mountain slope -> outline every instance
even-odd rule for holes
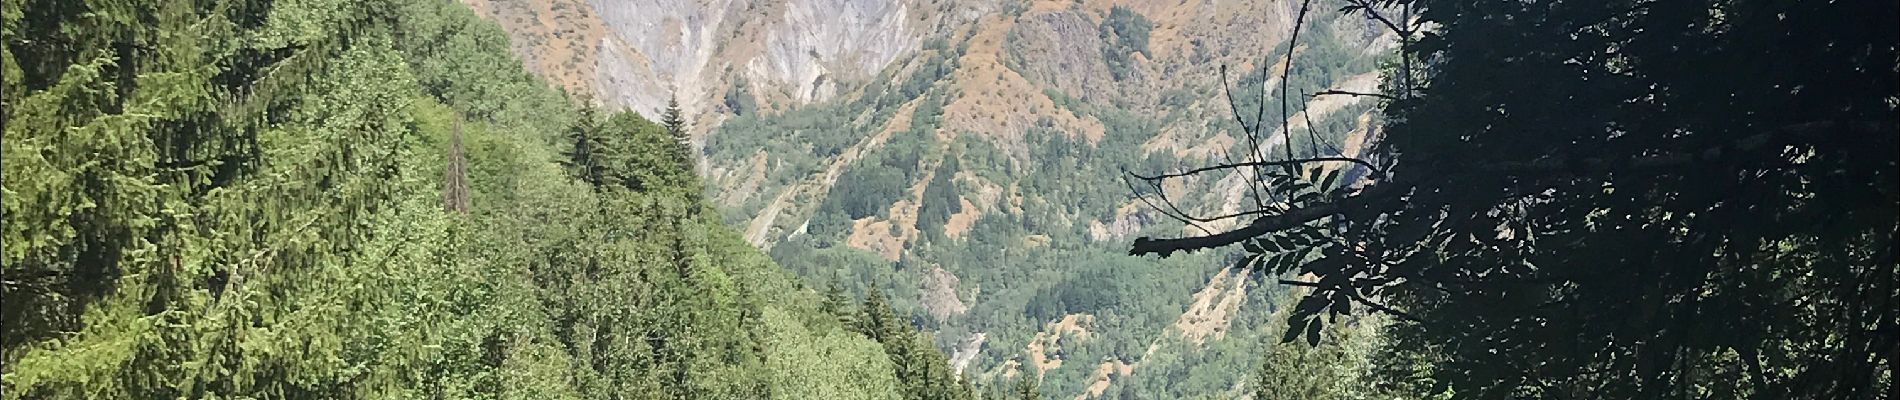
[[[898,367],[944,357],[906,327],[854,324],[855,314],[892,314],[880,301],[821,298],[722,224],[665,128],[633,113],[596,114],[524,71],[502,32],[459,4],[436,1],[340,1],[159,3],[38,1],[0,7],[4,85],[4,264],[0,397],[9,399],[88,398],[520,398],[526,399],[797,398],[892,399],[911,394],[956,395],[946,371]]]
[[[1213,163],[1251,151],[1345,154],[1377,136],[1369,100],[1353,97],[1310,98],[1303,94],[1329,88],[1368,90],[1378,83],[1373,67],[1391,39],[1374,36],[1373,22],[1312,9],[1297,49],[1284,43],[1300,10],[1294,2],[1120,2],[1110,1],[890,2],[881,8],[836,1],[782,0],[651,4],[594,3],[592,10],[619,34],[678,46],[633,46],[660,67],[623,67],[601,60],[593,84],[607,103],[641,109],[657,104],[672,86],[695,116],[709,183],[728,223],[742,228],[749,243],[771,250],[773,258],[811,281],[843,280],[854,292],[877,286],[936,337],[964,372],[985,383],[1018,373],[1023,365],[1042,365],[1043,388],[1053,396],[1167,398],[1226,392],[1257,355],[1274,289],[1224,269],[1232,255],[1207,254],[1158,262],[1117,256],[1133,236],[1181,233],[1188,229],[1132,197],[1121,171],[1152,172]],[[1255,205],[1241,173],[1159,188],[1197,213],[1232,212]],[[1092,332],[1088,339],[1062,339],[1058,350],[1044,345],[1047,325],[1084,314],[1094,317],[1076,327]],[[1261,123],[1269,141],[1254,143],[1238,130],[1222,82],[1232,87],[1245,124]],[[1298,58],[1289,85],[1292,101],[1259,89],[1286,81],[1282,68],[1289,53]],[[1277,135],[1283,102],[1294,135]],[[1221,293],[1198,309],[1197,291]],[[807,19],[814,9],[839,19]],[[1166,379],[1196,370],[1195,380]]]

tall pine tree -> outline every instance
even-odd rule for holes
[[[451,133],[448,159],[445,167],[443,196],[445,209],[460,213],[468,213],[470,206],[470,200],[467,183],[465,154],[463,146],[462,125],[461,118],[457,118],[454,123],[454,127]]]
[[[1032,376],[1027,370],[1020,374],[1021,378],[1017,383],[1015,391],[1018,400],[1041,400],[1042,396],[1036,376]]]
[[[820,310],[825,313],[834,317],[845,326],[850,327],[855,326],[857,319],[855,314],[852,310],[851,300],[843,288],[839,278],[834,276],[828,284],[820,303]]]
[[[564,164],[572,175],[598,189],[607,184],[607,170],[612,153],[608,145],[608,140],[602,133],[598,107],[590,100],[583,100],[579,116],[568,129],[565,135],[571,146],[566,150]]]
[[[673,156],[683,170],[693,173],[697,172],[697,158],[692,143],[688,125],[675,95],[670,98],[667,106],[662,115],[661,123],[674,143]]]

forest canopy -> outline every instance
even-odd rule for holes
[[[716,398],[957,399],[974,391],[951,376],[941,354],[874,296],[864,306],[849,297],[820,309],[821,297],[736,236],[702,198],[677,112],[656,123],[632,112],[606,112],[554,89],[522,69],[503,32],[455,1],[45,1],[0,2],[4,144],[4,263],[0,398],[209,398],[710,399]]]

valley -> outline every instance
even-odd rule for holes
[[[677,95],[691,118],[712,196],[743,237],[816,286],[837,279],[856,293],[873,286],[888,292],[900,312],[915,315],[964,372],[979,382],[1003,382],[1030,365],[1050,395],[1083,398],[1187,397],[1232,392],[1230,385],[1171,386],[1169,377],[1196,371],[1210,381],[1233,382],[1249,371],[1267,337],[1262,320],[1235,317],[1273,309],[1272,294],[1285,288],[1258,285],[1260,277],[1220,268],[1235,256],[1216,253],[1154,266],[1118,255],[1133,236],[1192,230],[1135,201],[1120,172],[1159,172],[1212,162],[1248,151],[1274,151],[1288,140],[1278,132],[1260,144],[1243,141],[1221,83],[1248,97],[1241,107],[1271,107],[1276,127],[1281,99],[1270,90],[1281,81],[1296,4],[1265,1],[1219,2],[1007,1],[998,2],[858,1],[596,2],[581,8],[544,1],[471,1],[508,29],[517,43],[593,47],[607,58],[573,57],[552,64],[581,66],[549,77],[572,90],[591,93],[605,105],[649,113],[668,96]],[[1324,35],[1295,49],[1294,93],[1326,90],[1375,91],[1378,75],[1372,66],[1390,41],[1365,19],[1321,11],[1310,18],[1309,35]],[[1300,97],[1289,101],[1291,128],[1305,137],[1309,121],[1330,153],[1363,146],[1370,103],[1358,97]],[[1183,206],[1230,212],[1252,201],[1238,173],[1224,179],[1186,183],[1164,189],[1193,199]],[[1065,325],[1097,332],[1045,347],[1065,335],[1046,326],[1091,316]],[[577,20],[574,33],[549,34],[546,23],[513,22]],[[1140,363],[1156,353],[1196,363]],[[1073,305],[1070,291],[1106,291]],[[1111,281],[1150,282],[1111,290]],[[608,34],[591,33],[600,19]],[[549,58],[545,50],[517,49]]]
[[[1900,363],[1900,239],[1900,3],[1586,0],[23,0],[0,5],[0,400],[100,399],[959,400],[1240,399],[1900,399],[1892,368]]]

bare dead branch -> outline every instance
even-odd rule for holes
[[[1130,173],[1136,178],[1148,181],[1155,181],[1183,177],[1213,171],[1250,167],[1267,167],[1332,162],[1343,162],[1350,163],[1365,167],[1378,176],[1385,176],[1385,171],[1367,161],[1356,158],[1346,157],[1315,157],[1287,160],[1242,162],[1223,164],[1197,168],[1179,172],[1147,176]]]
[[[1210,229],[1199,225],[1199,222],[1210,222],[1215,220],[1200,220],[1182,211],[1171,201],[1167,199],[1165,191],[1160,185],[1150,181],[1144,181],[1154,188],[1157,194],[1163,201],[1166,208],[1157,205],[1135,189],[1132,182],[1125,177],[1131,175],[1124,168],[1124,182],[1131,192],[1137,194],[1136,198],[1145,205],[1171,219],[1182,221],[1195,228],[1205,233],[1213,233]]]
[[[1231,87],[1227,85],[1228,78],[1226,66],[1222,65],[1220,70],[1222,78],[1222,86],[1237,123],[1241,126],[1243,132],[1250,142],[1249,157],[1256,157],[1259,145],[1256,133],[1259,129],[1260,119],[1256,118],[1254,126],[1249,127],[1241,116],[1238,104],[1233,96]],[[1257,185],[1248,184],[1249,188],[1254,198],[1256,208],[1264,209],[1265,205],[1261,190]],[[1264,108],[1264,101],[1256,107]],[[1262,83],[1264,91],[1264,80]]]
[[[1310,10],[1311,0],[1303,0],[1298,13],[1294,21],[1293,29],[1288,42],[1288,52],[1285,58],[1280,85],[1281,128],[1284,132],[1285,157],[1289,160],[1293,158],[1291,138],[1292,134],[1289,125],[1291,116],[1288,109],[1289,98],[1288,93],[1290,82],[1292,81],[1291,66],[1295,58],[1297,46],[1300,34],[1304,25],[1304,19]]]
[[[1526,163],[1508,163],[1477,166],[1478,170],[1524,174],[1559,174],[1571,176],[1615,170],[1679,168],[1725,156],[1734,152],[1749,151],[1787,142],[1791,137],[1824,135],[1843,131],[1866,135],[1898,135],[1894,121],[1866,121],[1856,122],[1822,121],[1785,126],[1773,132],[1754,135],[1732,143],[1697,153],[1675,153],[1617,160],[1601,159],[1581,159],[1573,161],[1564,157],[1553,157]],[[1352,210],[1362,210],[1371,207],[1385,207],[1416,185],[1404,182],[1387,181],[1367,187],[1358,193],[1315,205],[1258,218],[1247,226],[1217,234],[1169,239],[1137,238],[1131,248],[1130,255],[1155,254],[1166,257],[1177,251],[1190,252],[1229,245],[1273,232],[1295,227],[1305,223]],[[1428,179],[1440,181],[1454,178],[1442,175]]]
[[[1177,251],[1190,252],[1206,249],[1226,246],[1269,233],[1295,227],[1312,221],[1342,213],[1349,210],[1364,208],[1385,200],[1401,191],[1399,184],[1387,183],[1372,186],[1356,194],[1333,201],[1287,211],[1279,214],[1260,217],[1248,225],[1229,231],[1211,235],[1166,239],[1157,239],[1146,237],[1136,238],[1129,253],[1136,256],[1154,254],[1166,257]]]
[[[1323,90],[1312,94],[1311,96],[1314,97],[1329,95],[1345,95],[1357,97],[1373,97],[1388,100],[1398,100],[1395,96],[1377,93],[1373,93],[1355,92],[1339,90]]]
[[[1350,5],[1343,10],[1348,13],[1355,11],[1362,11],[1366,13],[1368,17],[1373,19],[1385,26],[1388,29],[1402,37],[1409,37],[1413,31],[1402,27],[1398,24],[1379,13],[1375,5],[1369,0],[1346,0]]]

